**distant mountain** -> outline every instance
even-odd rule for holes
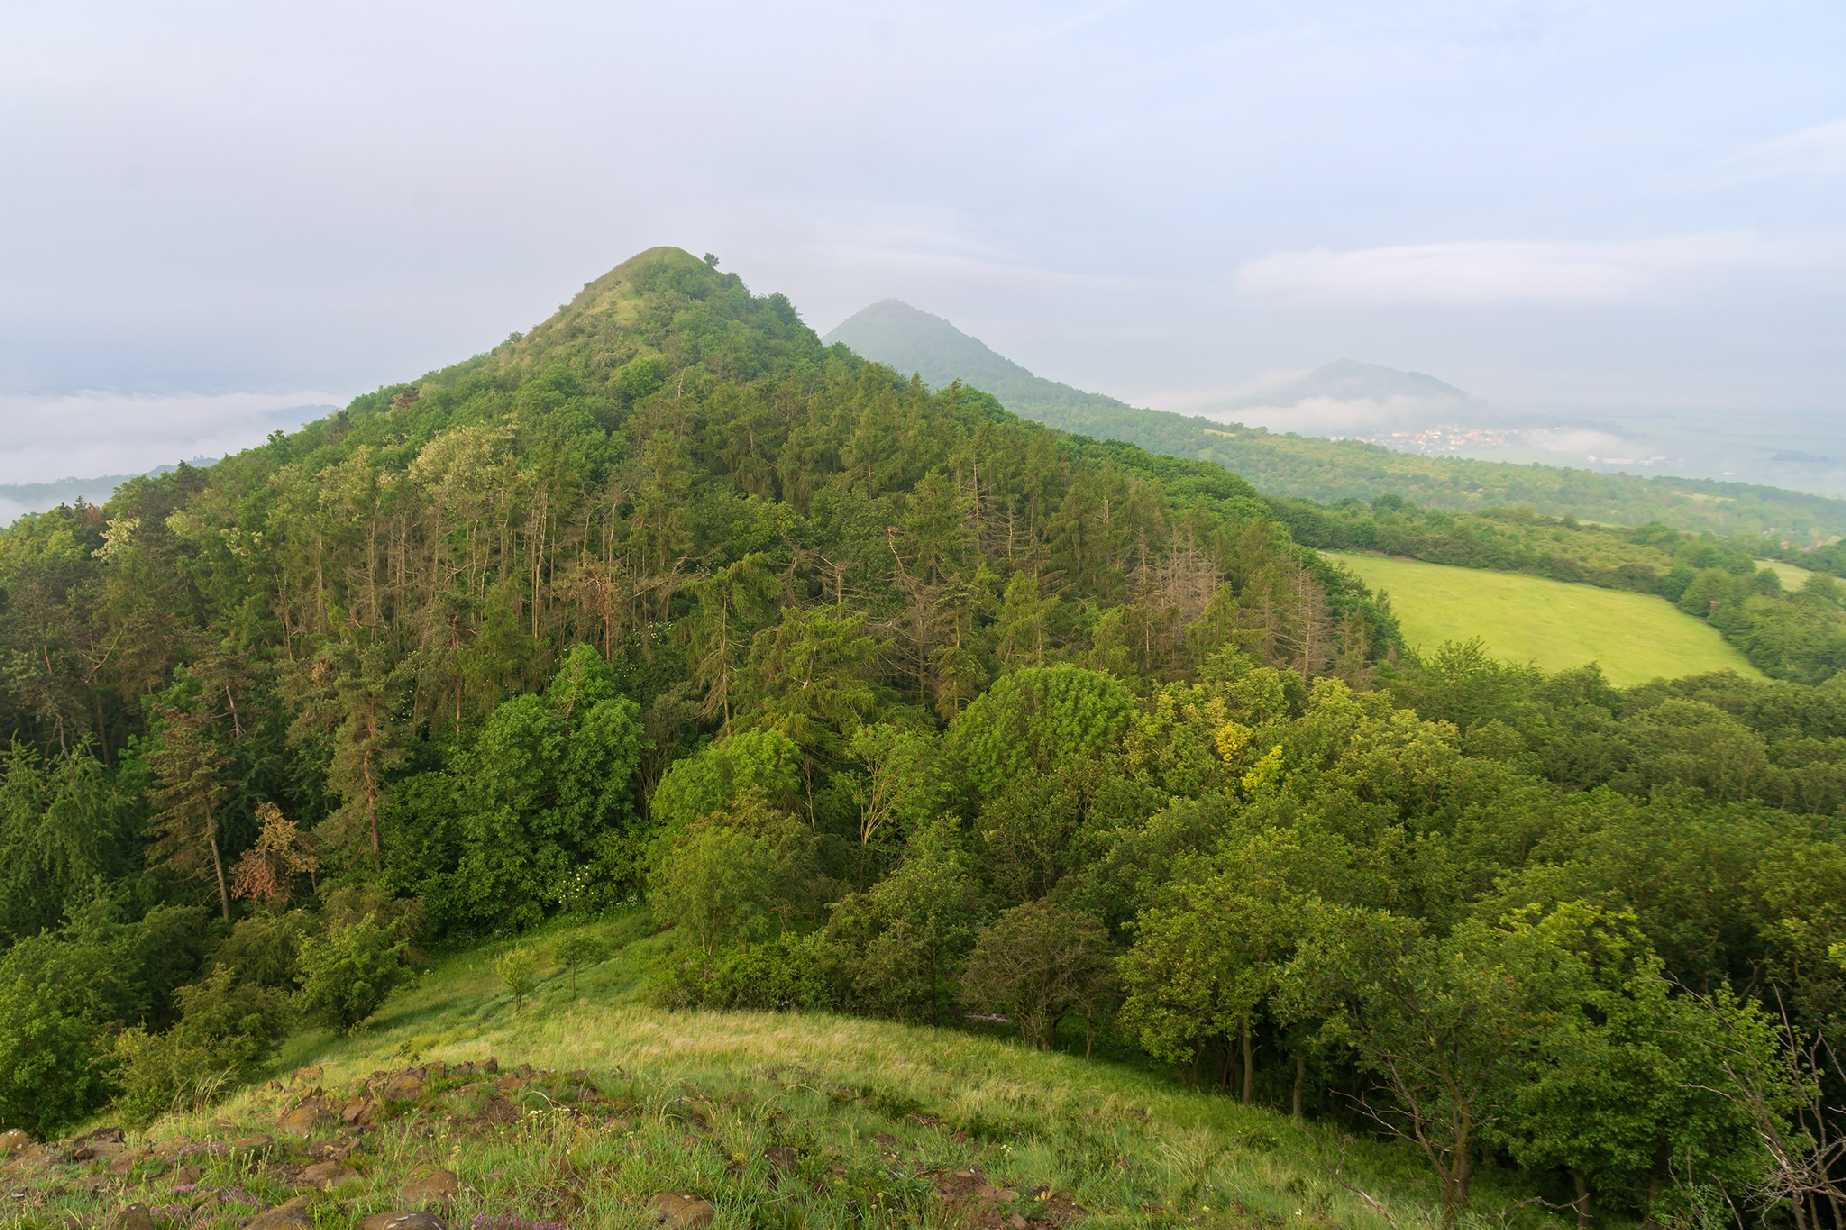
[[[1470,394],[1433,376],[1421,372],[1407,371],[1341,358],[1284,383],[1238,397],[1229,404],[1231,408],[1260,407],[1286,407],[1319,400],[1342,402],[1385,402],[1404,399],[1424,403],[1466,403],[1474,400]]]
[[[105,504],[117,487],[133,478],[166,474],[176,469],[177,465],[163,465],[140,474],[116,474],[81,478],[70,477],[44,482],[0,484],[0,526],[23,515],[81,501],[93,505]],[[194,457],[186,463],[201,467],[213,464],[218,458]]]
[[[115,488],[133,476],[126,473],[85,478],[71,477],[44,482],[0,484],[0,523],[27,512],[38,511],[81,500],[91,504],[100,504],[106,501]]]
[[[1761,538],[1793,545],[1816,545],[1846,534],[1846,501],[1755,484],[1712,480],[1608,474],[1570,467],[1413,455],[1351,440],[1328,439],[1143,408],[1038,376],[943,319],[896,300],[884,300],[853,315],[824,338],[939,387],[958,379],[992,393],[1012,412],[1063,430],[1136,444],[1151,451],[1217,462],[1273,497],[1332,503],[1394,495],[1436,508],[1471,511],[1516,505],[1554,516],[1631,526],[1657,522],[1682,530]],[[1468,393],[1429,375],[1343,360],[1241,401],[1244,406],[1285,409],[1312,405],[1321,399],[1355,405],[1414,401],[1423,407],[1461,406],[1473,401]]]

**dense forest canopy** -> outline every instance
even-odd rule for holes
[[[1826,1205],[1827,1143],[1793,1127],[1840,1090],[1803,1048],[1846,1023],[1846,681],[1801,654],[1792,680],[1762,685],[1723,675],[1619,691],[1593,668],[1550,677],[1453,645],[1421,662],[1404,651],[1388,609],[1295,538],[1412,533],[1427,514],[1384,506],[1322,510],[1273,505],[1221,466],[1068,435],[1019,419],[959,382],[937,390],[815,338],[781,295],[755,297],[710,259],[654,248],[609,273],[532,332],[217,464],[130,482],[104,507],[60,507],[0,533],[0,1034],[0,1125],[52,1132],[110,1101],[142,1120],[255,1074],[296,1015],[356,1028],[405,974],[405,953],[643,898],[675,942],[658,994],[675,1007],[830,1008],[952,1024],[966,1011],[1002,1018],[1033,1044],[1097,1045],[1301,1114],[1325,1114],[1411,1141],[1455,1217],[1479,1163],[1503,1164],[1583,1218],[1737,1208],[1806,1220]],[[1695,569],[1680,598],[1733,562],[1620,538],[1609,568]]]

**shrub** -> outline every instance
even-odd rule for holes
[[[227,1090],[252,1078],[275,1051],[289,1025],[291,1014],[287,996],[275,989],[237,980],[229,968],[220,964],[204,980],[175,993],[182,1016],[168,1032],[155,1034],[136,1027],[119,1034],[114,1048],[121,1094],[116,1104],[124,1118],[140,1126],[167,1112],[196,1110],[218,1099]]]
[[[1034,1046],[1050,1047],[1059,1021],[1070,1012],[1081,1012],[1091,1024],[1115,991],[1114,952],[1104,925],[1095,918],[1039,901],[1009,909],[980,933],[959,984],[962,1002],[972,1009],[1004,1014]]]
[[[307,939],[300,948],[300,1003],[305,1014],[341,1032],[350,1032],[371,1016],[408,974],[404,961],[405,941],[394,937],[390,930],[369,913],[355,923],[331,931],[327,936]]]
[[[662,999],[668,1007],[772,1011],[812,1011],[833,1009],[837,1003],[823,960],[820,934],[816,933],[800,936],[785,936],[774,942],[747,944],[721,951],[708,961],[683,961],[676,969]]]
[[[600,940],[591,935],[577,934],[567,938],[560,943],[556,951],[557,962],[569,973],[571,994],[575,996],[577,989],[577,973],[580,967],[596,964],[607,958],[608,953],[607,946]]]
[[[536,987],[539,977],[538,961],[532,950],[524,947],[510,948],[498,957],[494,964],[495,973],[514,1002],[515,1012],[520,1009]]]
[[[238,921],[213,955],[213,964],[227,966],[238,981],[271,988],[292,989],[296,984],[299,968],[299,953],[302,942],[315,926],[313,918],[302,910],[257,914]]]

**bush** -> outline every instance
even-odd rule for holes
[[[495,972],[514,1002],[515,1012],[520,1009],[536,987],[539,977],[539,968],[536,956],[529,948],[518,947],[507,950],[494,963]]]
[[[1115,991],[1114,952],[1106,929],[1098,919],[1039,901],[1009,909],[980,933],[960,981],[961,1002],[974,1010],[1000,1013],[1016,1026],[1027,1041],[1041,1048],[1050,1046],[1061,1018],[1073,1011],[1083,1014],[1092,1025]]]
[[[811,1011],[832,1009],[838,1004],[824,967],[819,934],[785,936],[775,942],[748,944],[720,951],[708,962],[685,961],[677,967],[662,999],[668,1007],[772,1011]]]
[[[299,954],[302,941],[313,930],[314,920],[305,911],[257,914],[239,921],[213,955],[213,964],[227,966],[238,981],[264,987],[290,990],[296,985],[299,968]]]
[[[195,1110],[210,1104],[232,1088],[251,1079],[272,1056],[290,1024],[291,1013],[287,996],[275,989],[237,980],[229,968],[220,964],[205,980],[176,992],[181,1014],[179,1022],[165,1033],[153,1034],[139,1028],[127,1029],[117,1038],[114,1050],[121,1094],[116,1103],[124,1119],[141,1126],[164,1113]]]
[[[306,1015],[342,1032],[350,1032],[370,1017],[409,975],[403,959],[407,941],[397,938],[370,913],[358,921],[321,937],[305,940],[300,949],[300,1004]]]
[[[580,967],[596,964],[607,958],[608,952],[607,946],[600,940],[592,936],[577,933],[565,939],[558,945],[555,956],[558,962],[568,973],[570,978],[570,992],[574,996],[577,990],[577,973]]]

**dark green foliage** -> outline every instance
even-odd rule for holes
[[[295,987],[299,970],[299,954],[303,941],[315,930],[316,920],[304,910],[253,914],[238,921],[224,940],[212,953],[212,964],[228,969],[239,982],[272,989],[291,990]]]
[[[171,1111],[195,1110],[221,1098],[228,1091],[253,1077],[272,1054],[294,1019],[288,995],[277,989],[238,980],[230,968],[219,964],[202,982],[179,989],[176,995],[180,1016],[172,1028],[158,1034],[131,1027],[114,1040],[118,1108],[129,1122],[140,1125]]]
[[[835,904],[825,932],[826,956],[849,1003],[864,1010],[912,1019],[939,1021],[949,1000],[954,976],[977,934],[984,908],[972,863],[952,825],[941,820],[914,833],[897,868],[872,888],[847,896]]]
[[[390,930],[368,915],[359,920],[334,929],[326,936],[309,938],[301,946],[299,960],[300,1007],[305,1015],[339,1032],[351,1032],[376,1012],[390,992],[410,977],[404,960],[405,942],[395,938]]]
[[[195,977],[209,932],[203,910],[163,907],[136,923],[121,922],[118,910],[100,898],[82,906],[64,928],[25,940],[0,953],[0,1124],[21,1127],[41,1136],[75,1121],[99,1105],[109,1093],[108,1039],[113,1028],[143,1022],[160,1029],[174,1020],[173,988]]]
[[[961,1002],[972,1011],[1002,1015],[1034,1046],[1049,1047],[1061,1020],[1071,1012],[1082,1015],[1093,1033],[1095,1020],[1106,1010],[1115,992],[1114,949],[1105,928],[1097,919],[1043,902],[1029,902],[1005,912],[979,933],[958,985]]]

